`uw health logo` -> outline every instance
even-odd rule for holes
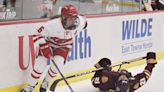
[[[75,37],[75,40],[73,44],[72,48],[70,52],[71,52],[68,57],[67,60],[68,61],[77,60],[78,59],[82,59],[86,58],[91,57],[91,38],[92,37],[88,36],[87,29],[84,29],[84,30],[80,32],[80,34]]]
[[[18,58],[19,62],[19,66],[21,70],[26,70],[29,66],[31,61],[32,64],[33,69],[34,68],[35,60],[35,55],[34,51],[35,53],[34,46],[33,36],[29,36],[28,39],[24,39],[26,38],[24,36],[20,36],[18,37],[19,41],[19,48],[18,46],[19,50],[19,53]],[[25,40],[29,40],[28,44],[29,44],[28,48],[24,48],[25,46],[24,47],[25,43],[24,45]],[[24,57],[28,57],[26,59],[27,59],[29,60],[25,60],[25,58]]]

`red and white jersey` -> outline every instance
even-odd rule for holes
[[[61,22],[61,18],[57,18],[49,21],[47,22],[37,30],[39,34],[41,34],[46,40],[47,41],[51,44],[52,47],[56,48],[60,47],[64,47],[71,48],[73,42],[73,38],[81,31],[82,31],[86,24],[86,21],[84,17],[82,16],[78,16],[78,18],[77,23],[78,23],[77,27],[73,30],[68,30],[64,29],[62,24]]]

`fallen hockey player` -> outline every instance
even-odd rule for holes
[[[94,87],[99,89],[100,91],[101,92],[133,92],[145,84],[147,84],[146,83],[150,77],[152,73],[153,68],[154,68],[157,63],[156,58],[156,53],[152,52],[148,52],[146,58],[146,60],[147,64],[143,72],[136,74],[138,75],[132,76],[131,72],[126,71],[128,70],[110,71],[112,70],[111,63],[110,59],[106,58],[103,58],[97,63],[95,65],[96,68],[100,68],[102,67],[107,68],[104,70],[96,71],[94,75],[91,80]]]

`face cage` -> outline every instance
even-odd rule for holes
[[[74,21],[71,26],[70,24],[69,27],[67,21],[68,17],[62,16],[62,23],[64,27],[65,28],[70,30],[74,30],[78,25],[79,21],[77,16],[71,18],[76,18],[71,20],[75,20]]]
[[[122,80],[118,80],[116,83],[116,92],[129,92],[130,90],[130,85],[129,80],[125,79],[120,79]]]

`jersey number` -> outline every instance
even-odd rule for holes
[[[44,27],[42,26],[37,30],[39,34],[40,33],[44,30]]]
[[[101,78],[97,77],[95,78],[94,79],[94,83],[96,84],[100,84],[100,83],[99,79]]]

